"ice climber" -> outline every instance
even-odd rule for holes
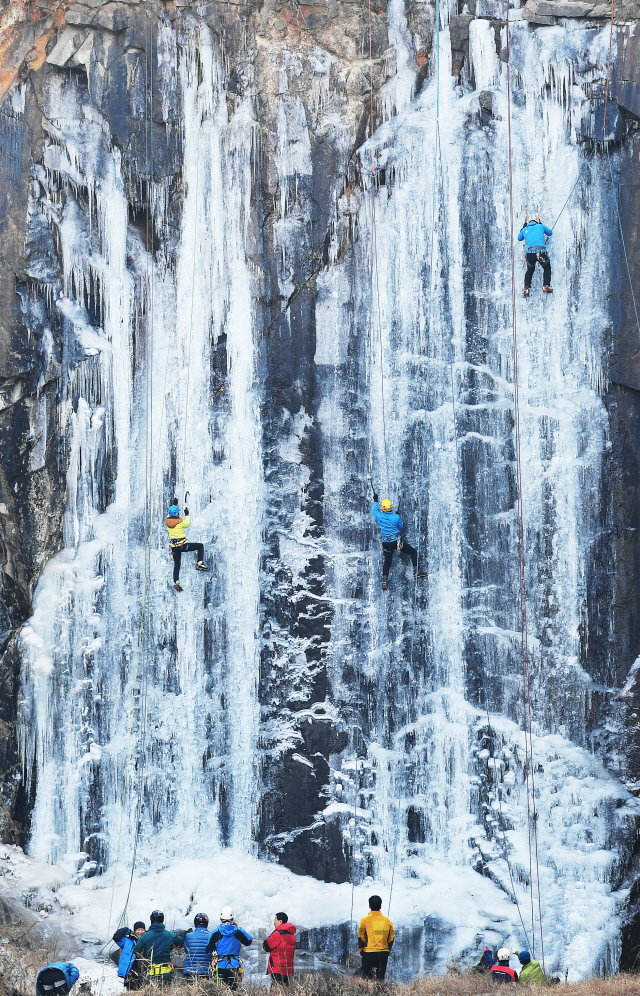
[[[174,562],[173,575],[174,588],[178,592],[182,592],[183,588],[179,585],[179,580],[182,552],[196,552],[197,557],[196,564],[196,571],[208,571],[204,561],[204,546],[200,543],[188,543],[185,530],[190,527],[189,510],[185,507],[184,511],[185,519],[180,518],[178,504],[173,504],[169,507],[166,522],[170,540],[170,547]]]
[[[533,275],[538,262],[543,268],[543,292],[552,294],[551,279],[551,263],[546,248],[545,236],[552,236],[552,230],[542,224],[538,217],[534,216],[526,222],[518,235],[518,241],[525,241],[526,247],[526,258],[527,268],[524,281],[524,296],[529,297]]]
[[[143,981],[143,971],[141,961],[136,957],[134,949],[138,940],[145,932],[146,928],[144,922],[136,921],[131,932],[128,927],[122,927],[115,932],[112,939],[120,949],[120,956],[118,962],[118,977],[124,981],[125,989],[133,991],[141,988]]]
[[[209,976],[210,959],[207,953],[207,945],[211,935],[208,929],[209,918],[205,913],[197,913],[194,919],[194,930],[187,933],[184,940],[185,958],[183,968],[183,977]]]
[[[184,939],[180,934],[167,930],[164,924],[164,913],[155,909],[150,916],[150,928],[138,940],[134,949],[135,954],[140,956],[147,961],[147,979],[155,978],[162,986],[171,982],[173,969],[171,961],[171,952],[173,947],[183,947]]]
[[[544,986],[549,984],[545,975],[538,961],[533,959],[528,951],[524,950],[516,950],[514,953],[518,956],[522,967],[520,974],[520,982],[535,983]]]
[[[388,499],[383,499],[378,506],[378,496],[374,491],[373,498],[373,515],[381,529],[381,542],[384,555],[383,564],[383,574],[382,589],[386,591],[388,587],[388,576],[393,557],[396,549],[405,555],[410,557],[414,571],[414,578],[419,577],[417,566],[417,551],[403,539],[404,525],[403,521],[399,514],[393,512],[392,502]]]
[[[79,978],[79,970],[73,963],[63,962],[56,962],[48,965],[39,972],[36,982],[36,996],[66,996]]]
[[[217,984],[223,983],[231,989],[236,990],[242,978],[243,973],[238,956],[242,945],[249,946],[252,942],[252,937],[247,932],[240,929],[235,922],[233,908],[226,906],[221,910],[220,917],[221,923],[211,935],[206,948],[208,954],[213,955],[211,967],[212,974]]]
[[[296,944],[296,928],[288,919],[286,913],[280,912],[275,915],[273,932],[263,942],[263,950],[269,953],[267,972],[271,977],[272,984],[288,985],[294,973],[294,955]]]
[[[381,897],[374,895],[369,898],[370,913],[360,920],[358,932],[358,945],[362,960],[362,977],[370,979],[375,977],[378,982],[384,981],[389,954],[392,949],[394,938],[393,922],[381,912],[382,902]]]
[[[486,947],[483,956],[482,960],[489,969],[493,981],[501,983],[518,982],[518,976],[516,972],[509,967],[510,952],[508,948],[500,948],[497,953],[497,963],[494,959],[490,948]]]

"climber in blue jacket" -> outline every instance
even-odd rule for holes
[[[124,980],[125,988],[133,991],[142,987],[143,977],[142,965],[139,958],[136,962],[135,946],[140,937],[145,933],[146,928],[144,922],[136,921],[131,932],[127,926],[117,929],[112,938],[121,950],[118,966],[118,977]]]
[[[222,982],[232,990],[236,990],[242,977],[242,970],[238,956],[242,945],[251,945],[252,937],[245,931],[240,929],[235,922],[233,908],[226,906],[220,912],[221,923],[211,935],[206,948],[207,953],[216,955],[215,971],[212,964],[212,971],[217,983]]]
[[[48,965],[39,972],[36,982],[36,996],[66,996],[79,978],[79,970],[73,963],[63,962],[56,962]]]
[[[525,241],[527,269],[524,282],[524,296],[529,298],[532,279],[537,263],[543,267],[543,292],[552,294],[551,279],[551,264],[546,248],[545,236],[552,236],[552,230],[540,222],[538,217],[534,216],[524,224],[518,235],[518,241]]]
[[[404,540],[403,535],[405,526],[399,514],[393,512],[392,502],[388,499],[384,499],[378,505],[378,496],[374,491],[373,498],[373,515],[380,527],[382,548],[384,553],[382,589],[386,591],[388,587],[388,576],[394,553],[396,549],[411,559],[414,570],[414,578],[419,577],[417,565],[417,550]]]
[[[207,945],[211,936],[208,927],[209,920],[207,915],[203,913],[197,913],[194,919],[194,929],[186,934],[184,943],[185,957],[183,968],[183,977],[209,976],[210,958],[207,952]]]

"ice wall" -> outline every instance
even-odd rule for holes
[[[285,307],[273,336],[264,318],[267,282],[258,258],[272,266],[278,301],[292,301],[296,261],[312,250],[315,132],[346,146],[349,138],[323,110],[330,59],[318,53],[315,119],[288,82],[301,68],[287,49],[278,86],[271,166],[277,195],[260,204],[261,145],[254,101],[247,94],[229,117],[224,62],[206,25],[162,26],[157,34],[159,105],[168,130],[180,122],[180,170],[172,182],[149,171],[134,205],[121,155],[80,76],[53,76],[46,97],[47,136],[43,164],[34,168],[30,225],[57,233],[62,278],[34,268],[31,277],[64,317],[68,339],[83,361],[63,385],[60,432],[67,477],[64,547],[47,565],[36,592],[33,617],[22,631],[21,737],[27,782],[34,781],[30,851],[41,860],[65,865],[79,877],[119,867],[125,886],[134,848],[141,877],[185,858],[207,861],[222,848],[276,855],[297,839],[334,850],[335,878],[383,890],[395,919],[419,932],[398,973],[443,968],[453,954],[474,961],[487,940],[540,950],[541,918],[548,969],[561,975],[615,966],[625,860],[634,839],[638,805],[594,755],[594,718],[612,691],[595,680],[587,639],[594,543],[603,518],[601,470],[609,426],[601,395],[611,273],[601,267],[605,244],[614,247],[612,193],[597,154],[587,159],[577,138],[588,89],[606,68],[605,33],[583,27],[535,29],[516,21],[511,34],[513,186],[517,220],[539,203],[553,234],[554,297],[543,299],[538,274],[531,299],[516,301],[539,873],[529,851],[522,685],[515,471],[506,76],[489,19],[470,24],[472,85],[454,85],[446,4],[428,83],[414,95],[409,32],[403,3],[391,0],[388,15],[398,70],[376,101],[381,123],[326,194],[338,203],[306,335],[315,337],[312,370],[284,388],[271,364],[277,348],[303,354],[302,333]],[[396,555],[388,594],[380,590],[380,552],[370,513],[369,477],[401,510],[427,578],[413,586],[407,561]],[[191,538],[206,543],[211,578],[194,574],[192,553],[183,556],[183,595],[171,589],[164,516],[173,494],[191,510]],[[305,724],[332,732],[324,739],[304,735]],[[304,498],[311,481],[321,513]],[[263,827],[268,806],[283,813]],[[178,909],[187,916],[191,884]]]

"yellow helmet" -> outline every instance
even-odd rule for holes
[[[392,512],[392,503],[390,499],[383,499],[381,502],[381,508],[383,512]]]

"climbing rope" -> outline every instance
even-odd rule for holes
[[[440,105],[439,100],[439,48],[440,0],[436,0],[435,19],[435,69],[436,91],[436,116],[432,202],[432,214],[430,254],[430,284],[429,303],[426,328],[428,334],[431,330],[432,311],[434,292],[434,267],[437,167],[440,143],[439,124]],[[426,455],[428,383],[428,379],[425,375],[424,402],[425,424],[421,457],[419,498],[417,522],[417,538],[416,547],[418,564],[420,556],[422,531],[421,533]],[[391,879],[387,916],[390,912],[395,876],[399,835],[399,826],[406,751],[406,732],[403,743],[398,782],[398,790]],[[409,664],[410,668],[410,681],[413,673],[417,608],[417,596],[418,580],[415,578],[412,602],[412,629]],[[407,705],[405,712],[408,719],[409,714]],[[428,356],[428,339],[426,348]]]
[[[525,770],[527,794],[527,812],[529,855],[532,943],[532,954],[535,954],[534,886],[532,852],[532,822],[536,862],[539,920],[542,961],[544,971],[544,946],[542,926],[535,784],[531,722],[530,680],[528,641],[525,543],[521,449],[518,368],[518,351],[516,305],[514,229],[512,143],[511,82],[510,71],[510,34],[509,7],[507,3],[506,22],[506,47],[507,51],[506,68],[507,98],[509,202],[512,326],[514,400],[514,423],[516,450],[516,497],[518,529],[521,645],[523,685],[523,725],[525,745]],[[531,792],[528,786],[531,777]]]
[[[124,769],[119,825],[114,866],[114,873],[108,919],[107,937],[99,992],[101,996],[104,984],[108,946],[111,938],[111,926],[126,800],[129,786],[129,768],[131,759],[134,718],[142,653],[142,643],[146,610],[156,492],[157,492],[162,449],[162,432],[166,405],[169,365],[171,349],[171,337],[167,334],[167,345],[158,437],[158,446],[150,505],[141,608],[139,618],[136,663],[133,682],[126,759]],[[180,250],[184,234],[184,217],[187,187],[183,180],[181,215],[181,233],[178,241],[174,279],[174,303],[176,308],[174,318],[177,319],[177,285],[179,268]],[[136,861],[139,832],[139,825],[142,809],[141,799],[143,788],[139,782],[136,816],[136,831],[130,880],[123,916],[129,899]],[[145,668],[144,677],[144,693],[142,717],[142,735],[146,736],[146,700],[147,680]],[[184,148],[189,146],[190,142],[188,138]],[[199,172],[199,161],[195,167]],[[199,43],[202,36],[202,24]]]
[[[608,59],[605,95],[605,100],[603,120],[603,139],[605,134],[606,124],[606,119],[609,90],[610,74],[611,60],[614,13],[614,0],[611,0],[610,34],[609,42]]]
[[[369,44],[370,96],[370,133],[371,155],[371,175],[370,179],[372,224],[372,291],[377,307],[379,348],[380,354],[380,375],[383,436],[386,487],[389,494],[389,470],[384,385],[384,356],[379,284],[377,238],[375,208],[375,194],[376,190],[374,152],[374,94],[372,44],[372,15],[371,0],[368,0]]]

